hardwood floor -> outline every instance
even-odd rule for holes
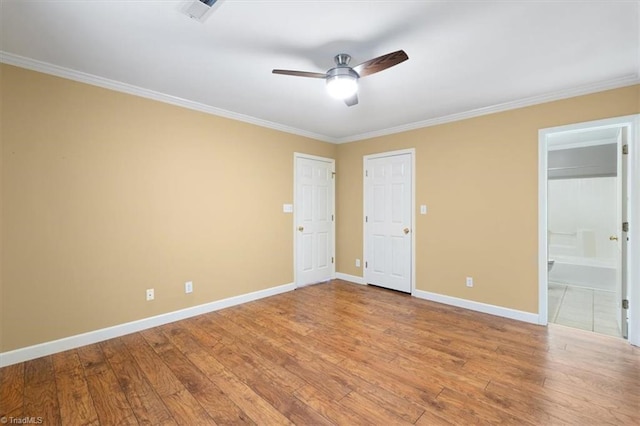
[[[0,369],[0,418],[40,417],[46,425],[90,425],[137,424],[164,425],[249,424],[349,425],[362,424],[523,424],[640,425],[640,350],[616,338],[551,325],[546,328],[437,304],[386,290],[336,281],[306,288],[73,350]]]

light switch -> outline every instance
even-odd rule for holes
[[[283,204],[283,212],[286,213],[292,213],[293,211],[293,205],[291,204]]]
[[[427,206],[425,205],[420,205],[420,213],[421,215],[425,215],[427,212]]]

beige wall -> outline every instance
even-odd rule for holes
[[[293,202],[293,152],[301,152],[334,158],[337,146],[17,68],[3,65],[1,69],[2,211],[1,313],[3,329],[0,351],[6,351],[288,283],[293,282],[292,215],[282,213],[282,204]],[[182,287],[187,280],[194,280],[194,294],[185,295]],[[156,301],[145,302],[145,288],[155,288]]]
[[[36,344],[292,282],[292,215],[282,214],[282,204],[293,202],[293,152],[303,152],[337,159],[337,271],[361,277],[363,271],[353,265],[356,258],[362,259],[362,155],[406,148],[416,148],[416,204],[428,204],[429,214],[416,217],[417,289],[532,312],[537,311],[537,131],[541,128],[640,112],[640,87],[636,86],[343,145],[333,145],[4,65],[0,82],[2,160],[0,164],[0,352]],[[193,279],[196,292],[185,296],[182,284]],[[153,286],[157,300],[146,303],[143,292]],[[475,288],[467,289],[463,282],[466,275],[475,277]]]
[[[3,200],[3,163],[2,159],[3,145],[3,135],[2,130],[4,127],[2,122],[4,101],[3,100],[3,94],[2,75],[5,67],[0,66],[0,354],[3,350],[4,332],[4,317],[3,313],[4,309],[4,301],[3,292],[4,288],[3,283],[3,263],[2,259],[3,253],[2,246],[3,248],[3,222],[2,218],[4,201]]]
[[[362,269],[355,267],[355,259],[363,256],[363,227],[362,168],[364,155],[407,148],[416,148],[416,285],[417,289],[533,313],[538,309],[537,245],[537,170],[538,129],[631,114],[640,112],[640,85],[515,110],[338,146],[337,170],[337,270],[346,274],[362,276]],[[417,210],[420,204],[428,205],[428,215],[421,216]],[[465,287],[465,276],[474,276],[474,288]]]

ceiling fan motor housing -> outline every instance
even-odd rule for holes
[[[338,78],[345,78],[345,76],[349,76],[346,78],[352,78],[356,79],[360,77],[353,69],[347,66],[339,66],[329,70],[327,73],[327,81]]]

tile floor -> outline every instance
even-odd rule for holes
[[[548,321],[554,323],[613,336],[621,337],[617,321],[617,310],[614,292],[571,286],[561,283],[549,282],[548,293]]]

